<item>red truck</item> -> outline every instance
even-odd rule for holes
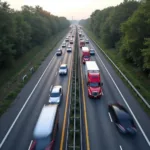
[[[85,66],[85,72],[86,80],[88,88],[88,96],[91,98],[101,98],[102,94],[102,87],[103,83],[101,81],[100,72],[98,67],[95,61],[86,61]]]
[[[90,61],[90,51],[88,47],[82,47],[82,61],[84,65],[86,61]]]
[[[80,42],[80,48],[84,47],[85,46],[85,42],[86,41],[82,40]]]

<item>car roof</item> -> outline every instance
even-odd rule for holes
[[[58,105],[52,104],[54,105],[48,105],[44,106],[41,112],[35,127],[34,130],[33,135],[35,139],[42,138],[46,137],[52,133],[54,123],[57,110]]]
[[[131,119],[131,116],[130,115],[124,107],[119,104],[113,104],[112,107],[114,110],[116,114],[119,119]]]
[[[60,68],[61,67],[67,67],[67,64],[61,64]]]
[[[59,89],[63,87],[61,86],[57,86],[59,85],[55,86],[54,86],[52,90],[53,93],[55,93],[59,92]]]

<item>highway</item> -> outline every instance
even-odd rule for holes
[[[56,138],[55,149],[59,149],[62,134],[62,130],[64,119],[64,115],[66,111],[67,114],[66,99],[68,93],[69,95],[69,91],[70,89],[68,86],[71,79],[70,73],[72,68],[72,64],[73,52],[69,53],[66,52],[66,48],[63,48],[63,52],[62,56],[57,56],[55,55],[56,49],[61,48],[62,42],[65,40],[66,36],[71,35],[73,34],[75,37],[75,30],[71,33],[69,32],[58,44],[42,64],[39,68],[33,75],[30,80],[25,86],[19,94],[16,99],[11,106],[7,111],[0,119],[0,149],[5,150],[28,150],[28,149],[33,138],[33,130],[39,115],[43,107],[48,101],[49,94],[49,90],[55,85],[62,85],[63,89],[63,99],[60,105],[59,110],[59,127]],[[59,67],[61,63],[65,63],[68,65],[68,69],[69,71],[67,76],[59,76],[58,71]],[[13,125],[13,123],[15,119],[19,113],[19,117],[17,117],[16,121]],[[74,44],[71,44],[73,51],[74,49]],[[74,36],[73,41],[76,40]],[[67,45],[68,46],[69,42]]]
[[[86,114],[87,118],[85,119],[87,122],[88,129],[89,130],[85,131],[87,139],[87,149],[96,150],[149,150],[150,148],[150,120],[146,113],[142,109],[139,104],[132,95],[127,87],[120,78],[117,74],[112,66],[100,51],[99,49],[89,37],[84,33],[85,36],[84,39],[88,38],[90,42],[87,46],[96,50],[95,56],[91,56],[91,61],[96,61],[100,69],[101,76],[103,84],[103,96],[99,99],[95,100],[88,97],[87,86],[85,82],[85,75],[84,66],[80,60],[81,66],[81,76],[83,83],[83,94],[85,98],[83,96],[83,101],[85,100]],[[111,119],[108,113],[108,104],[118,102],[124,106],[129,110],[130,114],[132,113],[137,120],[136,124],[137,128],[137,135],[134,137],[126,136],[119,133]],[[82,51],[79,47],[80,55],[81,60]]]
[[[79,48],[80,63],[81,75],[81,91],[82,97],[80,98],[82,101],[82,113],[83,144],[83,150],[150,150],[150,119],[133,96],[126,85],[125,85],[108,60],[107,60],[99,49],[89,37],[84,33],[85,37],[89,39],[90,43],[85,45],[96,50],[96,56],[91,56],[91,60],[96,61],[100,69],[101,77],[103,84],[103,94],[101,98],[96,100],[88,98],[87,85],[85,81],[85,77],[84,66],[81,60],[81,49]],[[69,94],[70,96],[70,88],[72,64],[73,57],[73,52],[69,53],[66,52],[65,48],[63,48],[63,56],[55,56],[56,49],[61,48],[62,43],[68,35],[76,35],[75,31],[72,33],[68,33],[57,45],[33,75],[29,81],[24,87],[10,107],[5,114],[4,113],[0,119],[0,149],[3,150],[28,150],[28,149],[33,138],[33,130],[41,110],[46,103],[47,105],[49,94],[49,90],[55,85],[62,85],[63,89],[63,99],[59,107],[59,127],[56,138],[55,146],[54,150],[61,150],[65,149],[66,137],[66,126],[68,115],[68,108],[70,101]],[[127,108],[132,115],[135,121],[137,129],[137,135],[133,137],[123,135],[118,132],[108,113],[108,103],[118,102]],[[65,63],[68,65],[69,71],[67,76],[59,76],[58,71],[59,67],[61,63]],[[72,48],[74,52],[74,44],[72,44]],[[75,44],[75,36],[73,40]]]

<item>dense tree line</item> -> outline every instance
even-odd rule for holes
[[[120,52],[124,59],[131,63],[150,75],[150,2],[149,0],[140,2],[134,1],[124,0],[124,2],[119,5],[115,7],[111,7],[101,10],[97,10],[92,13],[90,17],[86,20],[82,20],[81,19],[80,24],[92,31],[99,39],[100,37],[106,48],[114,48]]]
[[[2,69],[11,66],[12,62],[13,62],[20,57],[34,46],[42,44],[44,41],[51,37],[55,34],[63,30],[68,27],[70,23],[67,19],[63,17],[59,17],[55,16],[44,10],[39,6],[34,7],[36,8],[29,6],[22,6],[22,7],[21,11],[16,11],[10,8],[9,4],[6,2],[2,2],[0,0],[0,52],[0,69]]]

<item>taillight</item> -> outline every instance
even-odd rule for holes
[[[30,149],[28,150],[34,150],[36,145],[36,141],[34,140],[31,145]]]

